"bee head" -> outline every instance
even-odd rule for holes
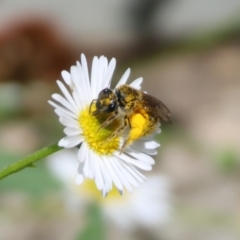
[[[107,88],[104,88],[99,94],[97,99],[92,100],[89,111],[91,112],[91,108],[94,103],[95,103],[95,106],[96,110],[91,113],[94,115],[95,115],[101,112],[108,112],[108,113],[112,112],[117,108],[117,104],[116,97],[114,93],[111,89]]]

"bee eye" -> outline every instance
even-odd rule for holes
[[[103,89],[100,93],[99,92],[98,99],[102,99],[110,97],[109,96],[112,92],[113,91],[108,88]]]
[[[103,90],[104,94],[108,94],[107,95],[111,94],[112,91],[108,88],[106,88]]]
[[[115,107],[116,103],[116,102],[112,100],[110,104],[110,107],[113,108]]]
[[[109,107],[109,111],[114,111],[116,107],[116,102],[114,100],[110,105]]]
[[[120,107],[123,107],[124,105],[124,98],[125,98],[124,94],[117,89],[115,90],[119,103]]]

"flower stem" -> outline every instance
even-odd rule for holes
[[[49,155],[62,149],[63,148],[59,147],[57,143],[55,143],[51,145],[43,148],[26,157],[21,159],[14,163],[6,167],[2,170],[0,172],[0,179],[2,179],[25,168],[28,167],[34,167],[33,163]]]

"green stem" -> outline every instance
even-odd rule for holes
[[[25,168],[28,167],[32,167],[34,166],[33,163],[49,155],[62,149],[63,148],[59,147],[57,143],[56,143],[49,146],[43,148],[26,157],[19,160],[11,165],[10,165],[6,167],[2,170],[0,172],[0,179],[2,179]]]

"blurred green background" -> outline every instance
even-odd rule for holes
[[[55,80],[61,77],[60,72],[68,69],[78,60],[81,53],[85,53],[90,63],[94,55],[117,58],[117,67],[114,77],[115,83],[128,67],[132,69],[131,80],[141,76],[144,78],[143,89],[164,102],[172,112],[172,125],[162,125],[162,132],[158,139],[161,144],[154,168],[155,174],[162,174],[167,177],[171,187],[169,201],[172,206],[171,215],[163,228],[151,230],[137,230],[126,234],[120,229],[104,225],[99,207],[94,205],[79,214],[72,215],[64,208],[64,201],[61,197],[62,186],[46,167],[45,161],[36,162],[37,168],[29,168],[0,181],[0,240],[9,240],[14,238],[19,240],[52,239],[120,239],[124,239],[201,240],[235,240],[240,239],[240,65],[240,1],[189,0],[169,1],[160,0],[102,1],[43,1],[16,0],[0,2],[0,162],[1,168],[47,145],[57,141],[63,136],[62,129],[52,109],[47,103],[52,93],[58,91]]]

